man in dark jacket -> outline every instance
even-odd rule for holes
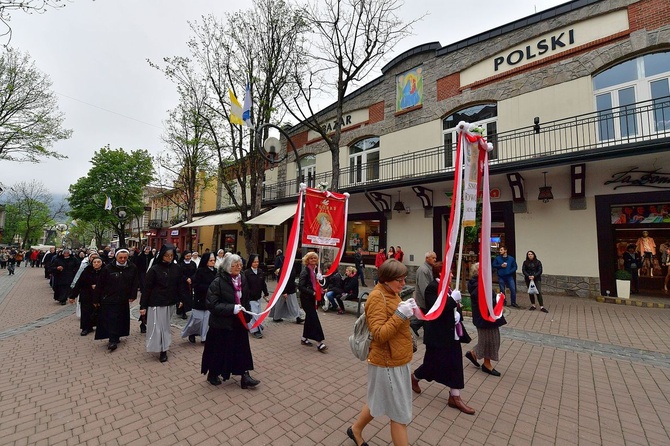
[[[359,247],[356,252],[354,258],[354,265],[356,269],[361,282],[361,286],[366,287],[364,275],[365,275],[364,258],[363,260],[362,248]]]
[[[497,273],[499,282],[500,292],[504,294],[507,287],[510,291],[511,307],[519,308],[516,302],[516,278],[517,264],[514,258],[510,255],[508,255],[507,249],[501,245],[499,249],[500,254],[496,256],[492,263],[492,267],[497,269]],[[505,305],[507,304],[507,300],[505,298]]]
[[[62,256],[56,259],[52,264],[51,271],[54,276],[54,299],[58,301],[61,305],[66,305],[71,288],[70,287],[79,268],[80,261],[72,255],[70,249],[65,249]]]
[[[127,249],[120,249],[116,251],[114,261],[103,268],[100,280],[100,291],[98,297],[100,307],[98,325],[96,331],[95,339],[109,339],[108,349],[113,352],[117,347],[121,336],[129,336],[130,326],[130,303],[136,299],[139,285],[138,271],[135,265],[128,262],[129,253]]]

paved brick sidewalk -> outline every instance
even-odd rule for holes
[[[54,302],[41,270],[23,270],[8,292],[0,277],[0,354],[0,445],[115,445],[354,445],[345,433],[365,399],[366,366],[351,355],[347,342],[355,315],[320,314],[329,347],[327,355],[299,344],[300,325],[268,322],[265,339],[251,339],[256,371],[252,374],[263,382],[255,391],[241,390],[236,378],[214,388],[199,373],[202,346],[178,339],[178,327],[173,328],[174,343],[167,363],[159,363],[156,354],[146,354],[137,322],[133,321],[131,336],[123,341],[116,352],[108,353],[105,342],[79,336],[78,319]],[[446,406],[449,390],[438,384],[422,382],[423,394],[413,396],[413,420],[409,427],[410,443],[417,446],[503,444],[670,445],[670,366],[667,362],[669,311],[602,304],[593,301],[549,296],[549,314],[517,310],[507,313],[508,324],[502,331],[501,361],[495,367],[504,374],[499,379],[482,373],[466,362],[464,400],[478,411],[471,417]],[[364,433],[370,446],[391,444],[387,418],[373,421]],[[31,324],[27,315],[18,320],[21,311],[35,319],[45,316],[43,324]],[[419,365],[424,352],[421,345],[413,363]]]

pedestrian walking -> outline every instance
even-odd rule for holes
[[[462,313],[460,305],[461,293],[457,291],[448,294],[446,305],[441,314],[435,320],[425,322],[423,343],[427,346],[422,363],[411,376],[413,392],[421,393],[420,380],[435,381],[450,388],[447,406],[461,410],[460,411],[471,415],[475,413],[474,409],[468,406],[462,401],[460,391],[464,388],[463,357],[460,337],[457,333],[456,326],[462,322]],[[425,304],[429,309],[434,305],[437,299],[439,290],[439,278],[442,267],[442,262],[434,262],[431,267],[433,279],[425,289]]]
[[[360,246],[356,251],[354,258],[354,265],[356,269],[361,282],[361,286],[366,287],[365,280],[365,268],[363,255],[363,251]]]
[[[377,255],[376,253],[375,260],[376,276],[374,280],[374,282],[375,286],[378,282],[378,270],[379,268],[384,262],[387,258],[385,250],[385,248],[381,247],[380,246]]]
[[[86,266],[77,280],[70,296],[72,303],[78,296],[80,308],[80,324],[81,336],[85,336],[90,333],[97,324],[97,310],[100,300],[98,297],[100,279],[102,275],[103,263],[98,254],[95,253],[90,255]]]
[[[184,297],[183,304],[180,308],[177,309],[177,313],[184,320],[188,319],[187,313],[191,311],[192,307],[192,279],[197,269],[197,264],[192,261],[192,255],[191,251],[187,250],[182,255],[182,256],[177,263],[181,268],[182,273],[187,284],[188,292]]]
[[[251,254],[247,265],[250,267],[244,271],[249,292],[250,307],[252,312],[257,314],[261,312],[261,297],[269,297],[265,274],[260,268],[260,262],[258,254]],[[263,330],[262,325],[252,329],[252,326],[259,318],[253,315],[248,324],[252,337],[259,339],[263,338]]]
[[[300,274],[299,279],[298,288],[300,292],[300,300],[305,316],[305,323],[301,340],[301,344],[305,346],[312,346],[313,344],[310,339],[318,343],[317,348],[319,352],[326,353],[327,347],[324,341],[325,337],[316,309],[317,304],[321,301],[321,288],[318,284],[316,274],[319,258],[315,252],[310,252],[305,255],[302,260],[304,267]]]
[[[468,283],[468,290],[471,296],[472,308],[472,320],[478,332],[478,343],[473,350],[468,351],[464,356],[476,367],[480,367],[478,361],[482,357],[484,361],[481,367],[482,372],[498,377],[502,375],[491,365],[491,361],[499,361],[500,336],[499,327],[507,323],[503,315],[494,322],[487,321],[481,315],[478,303],[478,285],[479,263],[473,263],[470,269],[471,278]],[[494,296],[488,297],[493,300]]]
[[[427,287],[433,280],[433,266],[437,260],[436,252],[430,252],[426,252],[424,263],[417,269],[416,276],[416,284],[414,296],[416,304],[422,311],[425,314],[430,307],[426,304],[424,295]],[[412,316],[410,325],[416,336],[419,337],[419,329],[424,326],[424,321]]]
[[[250,310],[248,289],[245,276],[242,272],[242,258],[237,255],[228,255],[218,270],[218,274],[210,286],[207,295],[207,308],[210,312],[209,327],[202,358],[201,373],[207,375],[207,381],[213,385],[219,385],[224,381],[228,380],[231,375],[239,375],[241,388],[246,389],[255,387],[261,382],[251,377],[249,372],[254,369],[253,360],[249,340],[249,333],[246,325],[251,318],[242,309]]]
[[[282,322],[284,318],[294,320],[298,325],[305,321],[301,317],[300,309],[297,298],[296,287],[296,268],[291,267],[289,278],[282,294],[271,311],[269,316],[273,319],[274,322]]]
[[[146,351],[158,353],[160,362],[166,362],[168,358],[167,353],[172,342],[170,321],[175,311],[175,306],[183,307],[183,303],[189,290],[181,267],[173,262],[175,253],[173,245],[165,243],[161,248],[155,261],[147,273],[145,280],[145,289],[141,296],[140,303],[140,316],[147,316]]]
[[[210,313],[207,309],[206,302],[207,292],[217,273],[215,266],[216,259],[213,253],[207,251],[200,259],[200,263],[192,280],[193,298],[193,308],[189,319],[181,334],[182,339],[188,337],[190,343],[196,343],[196,336],[201,337],[201,343],[205,343],[209,324]]]
[[[48,252],[43,256],[42,261],[42,266],[44,267],[45,273],[45,279],[50,279],[51,275],[51,263],[56,255],[56,252],[55,247],[50,247]]]
[[[108,349],[112,351],[116,350],[121,338],[129,335],[130,325],[130,302],[136,301],[139,284],[139,278],[136,266],[128,262],[129,253],[128,249],[120,249],[115,252],[115,258],[113,262],[106,265],[103,269],[98,286],[100,290],[96,297],[100,306],[95,338],[97,340],[108,339]]]
[[[408,446],[407,424],[412,420],[412,397],[410,364],[413,354],[412,339],[409,327],[409,319],[414,310],[415,304],[413,299],[403,302],[399,294],[405,283],[407,272],[406,266],[394,259],[389,259],[379,268],[379,282],[370,293],[364,309],[368,327],[372,336],[368,358],[367,387],[367,399],[355,423],[347,429],[347,435],[359,445],[364,445],[363,430],[374,418],[385,415],[390,418],[391,439],[394,446]]]
[[[522,271],[527,288],[528,286],[529,295],[529,299],[531,303],[529,310],[532,311],[536,310],[535,301],[536,295],[539,304],[541,312],[548,313],[548,310],[544,307],[541,289],[541,278],[543,271],[541,262],[535,255],[534,251],[528,251],[525,260],[522,265]],[[530,285],[531,280],[535,286],[535,293],[532,292]]]
[[[51,270],[54,277],[54,299],[58,301],[61,305],[66,305],[69,296],[71,291],[71,286],[79,269],[80,264],[79,259],[71,255],[71,249],[64,249],[61,257],[57,257],[55,261],[52,264]]]
[[[517,263],[513,256],[508,255],[507,249],[503,246],[500,246],[499,251],[499,255],[495,257],[492,263],[492,267],[497,269],[500,292],[507,296],[506,292],[506,288],[510,289],[511,306],[515,308],[519,308],[516,301],[516,279]],[[505,305],[507,305],[507,301],[505,298]]]

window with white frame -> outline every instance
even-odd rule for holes
[[[360,140],[349,146],[349,183],[353,184],[370,181],[379,180],[379,167],[380,155],[379,151],[380,145],[380,138],[377,136],[373,136]]]
[[[220,194],[219,192],[220,200],[220,204],[219,208],[224,208],[229,207],[234,205],[232,196],[234,195],[235,197],[240,198],[238,191],[238,184],[234,181],[230,181],[228,184],[232,192],[232,195],[228,193],[228,191],[223,184],[220,187]]]
[[[647,54],[621,63],[593,76],[593,84],[596,108],[598,113],[598,135],[600,141],[634,137],[638,135],[670,131],[670,51]]]
[[[493,143],[493,150],[489,155],[489,160],[496,160],[498,156],[496,140],[497,132],[497,103],[488,103],[475,105],[459,110],[443,119],[443,139],[444,143],[445,167],[455,167],[457,135],[456,128],[460,121],[478,125],[486,129],[485,135],[487,142]]]
[[[297,187],[296,191],[299,191],[299,183],[305,183],[309,187],[316,187],[315,177],[316,178],[316,155],[306,155],[300,159],[300,171],[296,163],[297,179]]]

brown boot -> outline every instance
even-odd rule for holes
[[[421,389],[419,385],[419,381],[415,376],[413,372],[411,375],[411,383],[412,389],[415,393],[419,394],[421,393]]]
[[[448,399],[448,406],[450,407],[459,409],[462,412],[470,415],[475,414],[475,410],[465,404],[459,396],[450,395]]]

